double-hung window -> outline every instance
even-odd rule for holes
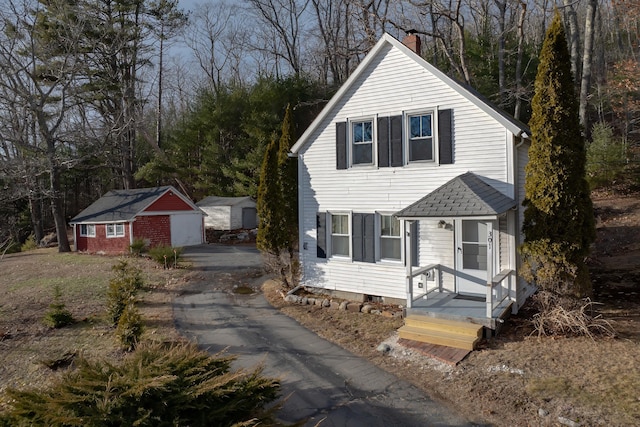
[[[401,260],[401,238],[400,221],[395,217],[391,215],[380,215],[380,259],[385,260]]]
[[[124,224],[120,223],[115,223],[117,224],[107,224],[106,227],[106,237],[121,237],[125,235],[124,228]]]
[[[434,161],[434,155],[433,119],[433,114],[430,112],[411,115],[408,115],[408,140],[409,162],[424,161]]]
[[[352,164],[373,164],[373,120],[363,120],[361,121],[351,121]]]
[[[91,224],[81,224],[80,227],[80,236],[85,237],[95,237],[95,225]]]
[[[350,243],[349,220],[349,215],[345,214],[331,214],[331,256],[341,256],[350,257]]]

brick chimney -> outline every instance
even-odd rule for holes
[[[408,30],[406,35],[403,40],[402,43],[411,50],[416,53],[420,56],[421,54],[421,40],[415,30]]]

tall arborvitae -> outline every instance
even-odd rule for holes
[[[525,262],[525,275],[542,289],[560,296],[577,297],[589,295],[591,291],[591,284],[585,260],[595,236],[593,209],[585,176],[586,149],[578,114],[578,101],[574,88],[570,57],[560,15],[557,11],[548,31],[540,54],[530,125],[532,135],[526,174],[523,231],[526,239],[521,249]]]
[[[280,175],[280,183],[282,194],[282,202],[284,226],[286,229],[286,248],[289,252],[290,258],[293,258],[296,246],[298,235],[298,208],[297,185],[297,163],[295,159],[289,157],[289,155],[294,134],[294,130],[292,118],[292,110],[290,104],[287,107],[282,126],[282,132],[279,143],[278,164]]]
[[[284,219],[282,206],[282,193],[280,183],[280,177],[278,165],[278,143],[274,136],[269,144],[265,152],[261,170],[257,201],[257,211],[259,219],[258,233],[256,242],[258,249],[264,253],[278,257],[286,246],[286,232],[283,226]]]

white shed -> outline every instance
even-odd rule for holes
[[[257,214],[256,203],[250,196],[240,197],[227,197],[209,196],[195,204],[208,215],[205,219],[205,226],[219,230],[252,229],[257,227]]]

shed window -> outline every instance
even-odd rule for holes
[[[85,237],[95,237],[95,225],[91,224],[81,224],[80,227],[80,236]]]
[[[125,235],[124,228],[124,224],[120,223],[116,224],[107,224],[106,227],[106,237],[122,237]]]

